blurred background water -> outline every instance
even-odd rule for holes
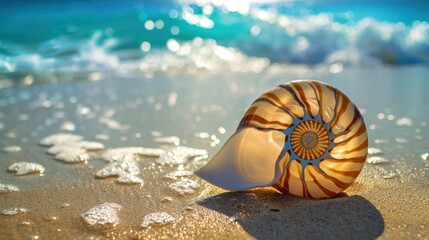
[[[195,238],[199,237],[244,239],[273,237],[310,238],[325,233],[332,215],[337,216],[335,237],[344,236],[367,239],[425,239],[429,234],[427,223],[429,197],[429,129],[428,125],[429,101],[429,1],[383,0],[372,1],[346,0],[104,0],[0,0],[0,150],[0,184],[11,184],[21,191],[1,195],[0,210],[17,207],[29,210],[17,216],[0,216],[0,239],[74,239],[87,238],[128,239]],[[235,130],[249,104],[267,89],[293,79],[318,79],[340,89],[359,107],[368,128],[370,158],[357,182],[345,193],[352,196],[317,202],[264,192],[229,195],[190,174],[209,160]],[[69,157],[86,162],[72,164],[47,154],[39,142],[46,137],[58,133],[71,133],[104,145],[107,151],[134,146],[167,150],[164,158],[133,156],[118,167],[118,172],[131,172],[146,182],[137,186],[121,185],[111,178],[99,179],[96,172],[112,166],[101,158],[105,151],[85,151],[71,152]],[[119,215],[121,223],[108,231],[93,231],[79,217],[104,201],[124,206]],[[139,228],[143,215],[162,210],[178,219],[174,224],[145,229]],[[46,170],[43,177],[36,175],[19,177],[6,171],[10,166],[21,161],[41,164]],[[207,159],[185,159],[184,146],[207,150]],[[183,196],[172,190],[171,186],[191,186],[186,179],[202,185],[190,195]],[[263,225],[292,217],[298,225]],[[188,172],[189,176],[174,180],[165,177],[167,173]],[[176,159],[178,165],[164,163],[169,159]],[[261,235],[257,229],[269,229]],[[213,202],[219,209],[209,209]]]
[[[51,0],[37,1],[19,0],[0,2],[0,88],[21,84],[27,85],[43,81],[99,80],[106,76],[129,72],[140,73],[147,77],[159,72],[165,73],[206,71],[215,72],[230,70],[234,72],[261,72],[278,65],[327,65],[332,73],[349,66],[407,65],[416,64],[428,66],[429,60],[429,1],[351,1],[347,0],[323,1],[271,1],[253,0],[243,1],[209,0],[122,1],[70,0],[59,1]]]

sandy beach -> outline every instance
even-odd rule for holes
[[[18,186],[19,191],[0,194],[0,211],[17,207],[27,211],[14,215],[0,215],[0,239],[318,239],[429,239],[429,157],[429,124],[428,67],[401,67],[345,68],[341,72],[333,74],[323,67],[311,68],[306,67],[277,70],[273,67],[259,74],[226,72],[222,73],[198,72],[194,74],[182,73],[174,74],[156,73],[151,78],[134,75],[108,78],[97,81],[37,84],[26,87],[13,87],[0,89],[0,148],[20,146],[20,152],[0,152],[0,183]],[[367,162],[357,181],[343,193],[332,199],[316,200],[280,194],[272,188],[263,188],[242,192],[229,192],[216,187],[188,173],[181,176],[166,177],[171,171],[195,171],[211,158],[234,131],[244,112],[255,98],[270,88],[295,79],[318,79],[341,89],[360,108],[366,123],[369,137],[370,157],[380,157]],[[174,162],[162,163],[157,156],[138,155],[136,163],[141,172],[135,175],[143,180],[144,184],[120,184],[115,177],[99,178],[95,174],[110,163],[100,157],[107,150],[123,147],[142,147],[172,152]],[[79,163],[65,163],[46,153],[48,148],[39,144],[44,137],[60,133],[77,134],[85,140],[102,143],[106,149],[87,151],[89,160]],[[81,216],[90,209],[105,202],[118,204],[123,207],[117,211],[119,221],[115,227],[96,229],[88,226]],[[11,164],[22,161],[37,163],[45,168],[44,173],[18,176],[7,170]],[[140,227],[143,216],[156,212],[166,212],[175,219],[161,226]],[[173,152],[179,146],[208,151],[208,157],[181,155]],[[197,184],[190,192],[180,194],[170,186],[185,179]],[[164,140],[154,141],[158,138],[176,136],[181,142]]]

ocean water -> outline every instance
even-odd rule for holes
[[[44,81],[99,80],[106,76],[135,72],[149,77],[158,72],[190,72],[201,71],[220,72],[226,70],[237,72],[263,72],[275,64],[333,65],[333,71],[340,71],[343,67],[361,65],[367,66],[392,65],[429,64],[429,1],[292,1],[244,1],[234,2],[219,0],[173,1],[97,1],[93,0],[73,1],[54,1],[47,0],[36,3],[29,1],[1,1],[0,10],[0,89],[19,83],[26,85]]]
[[[354,1],[350,0],[262,1],[199,0],[195,1],[67,0],[58,1],[0,0],[0,230],[1,239],[75,239],[79,238],[122,239],[160,239],[165,238],[194,239],[199,237],[245,239],[280,238],[310,238],[316,235],[332,235],[332,226],[336,226],[335,237],[367,239],[425,239],[429,234],[427,223],[429,178],[428,80],[429,70],[429,1]],[[345,193],[351,196],[319,201],[275,193],[269,189],[232,193],[213,186],[194,175],[193,171],[207,163],[234,132],[249,104],[267,89],[295,79],[317,79],[341,89],[359,108],[365,119],[369,138],[369,157],[361,176]]]

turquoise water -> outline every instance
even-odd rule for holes
[[[232,70],[237,71],[262,71],[273,63],[288,64],[337,64],[341,67],[352,65],[368,65],[429,64],[429,1],[289,1],[275,2],[257,1],[229,3],[225,1],[66,1],[43,1],[36,4],[32,1],[2,2],[0,8],[0,81],[21,79],[29,74],[76,72],[91,72],[112,73],[134,71],[145,73],[164,72],[173,69],[192,69],[214,71]]]

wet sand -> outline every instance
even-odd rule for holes
[[[426,221],[429,214],[429,162],[421,156],[429,151],[429,129],[427,125],[429,95],[428,69],[417,67],[396,68],[347,69],[335,75],[322,70],[256,74],[228,73],[217,74],[207,73],[166,75],[157,73],[153,78],[125,77],[92,82],[80,82],[57,84],[43,84],[26,87],[14,87],[0,90],[1,149],[16,144],[23,150],[13,153],[0,152],[0,183],[16,185],[21,191],[0,194],[0,211],[14,207],[22,207],[28,211],[12,216],[0,215],[0,239],[87,239],[122,238],[235,239],[314,239],[318,238],[339,239],[429,239],[429,226]],[[315,78],[332,84],[348,95],[362,111],[368,128],[370,146],[383,151],[377,155],[386,159],[387,163],[367,164],[355,183],[341,195],[333,199],[315,200],[279,194],[270,188],[252,190],[245,192],[228,192],[215,187],[193,176],[185,177],[202,185],[194,193],[181,196],[170,189],[169,185],[179,180],[164,178],[165,174],[177,170],[195,170],[213,155],[233,132],[245,110],[258,95],[277,84],[300,78]],[[67,132],[83,136],[86,140],[100,142],[108,149],[134,146],[169,149],[175,146],[154,143],[155,130],[166,136],[178,136],[183,146],[208,150],[209,158],[204,160],[190,160],[180,165],[163,165],[156,163],[156,157],[139,156],[138,161],[144,186],[117,184],[114,177],[101,179],[95,177],[95,173],[108,163],[99,158],[101,151],[91,151],[88,163],[66,164],[45,153],[46,149],[38,144],[41,139],[54,133]],[[116,227],[102,230],[90,229],[80,216],[92,207],[105,202],[117,203],[123,207],[118,212],[120,222]],[[16,176],[6,170],[10,165],[18,161],[36,162],[47,168],[43,175]],[[138,227],[146,214],[161,211],[168,213],[175,218],[174,222],[163,226],[144,228]],[[193,137],[198,132],[208,132],[221,142]],[[99,119],[106,116],[120,124],[118,128]],[[61,130],[67,122],[75,124],[74,131]],[[402,124],[398,119],[411,119],[411,124]],[[170,202],[160,202],[166,195],[174,199]],[[109,139],[96,138],[98,134],[108,135]]]

